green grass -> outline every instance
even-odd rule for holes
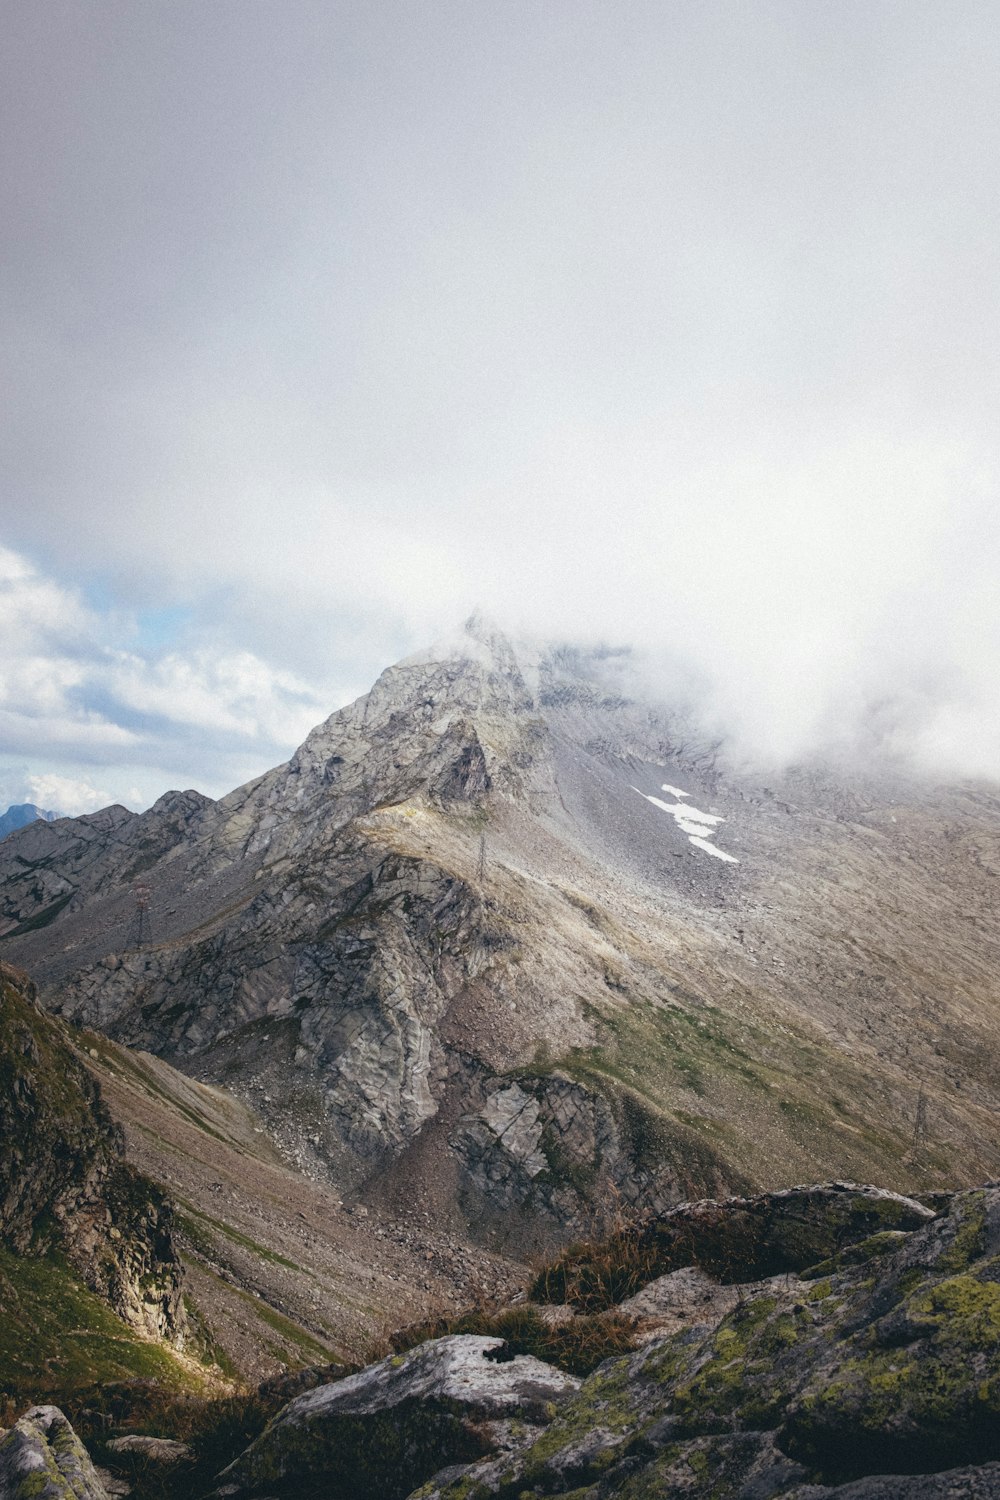
[[[203,1221],[227,1239],[270,1263],[298,1272],[303,1272],[303,1268],[280,1254],[271,1250],[193,1205],[187,1200],[179,1199],[187,1213],[176,1215],[176,1221],[196,1249],[204,1253],[211,1253],[213,1247],[210,1238],[189,1215],[194,1215],[197,1220]]]
[[[20,1257],[0,1247],[0,1393],[12,1402],[60,1400],[68,1393],[101,1384],[132,1379],[156,1380],[175,1391],[190,1382],[190,1377],[165,1348],[139,1338],[99,1298],[86,1289],[68,1265],[55,1254],[40,1259]]]

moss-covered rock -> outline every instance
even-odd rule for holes
[[[529,1356],[511,1356],[502,1339],[459,1335],[430,1341],[405,1354],[393,1355],[356,1375],[310,1391],[289,1402],[255,1442],[223,1475],[219,1495],[303,1494],[318,1486],[329,1500],[402,1500],[414,1487],[447,1464],[464,1463],[519,1440],[510,1424],[536,1433],[579,1388],[580,1381]]]
[[[481,1462],[424,1488],[424,1500],[525,1500],[570,1493],[578,1500],[646,1500],[667,1495],[711,1496],[715,1500],[786,1496],[791,1500],[900,1500],[911,1496],[983,1497],[1000,1492],[1000,1186],[953,1196],[939,1217],[914,1213],[908,1202],[839,1185],[789,1194],[779,1219],[792,1233],[749,1238],[746,1266],[757,1271],[772,1253],[806,1257],[823,1237],[831,1248],[824,1276],[806,1284],[796,1277],[774,1276],[766,1287],[745,1285],[736,1304],[718,1323],[692,1325],[598,1368],[540,1437],[517,1454]],[[747,1204],[736,1199],[728,1235],[723,1222],[728,1205],[713,1205],[711,1246],[733,1246],[746,1231]],[[825,1232],[815,1212],[822,1201],[834,1208]],[[843,1241],[854,1235],[856,1254]]]
[[[0,1436],[0,1497],[4,1500],[108,1500],[107,1493],[100,1481],[86,1452],[63,1413],[54,1406],[36,1406],[27,1411],[8,1432]]]
[[[915,1200],[870,1186],[833,1182],[740,1198],[686,1203],[623,1230],[602,1244],[573,1248],[538,1275],[531,1291],[537,1301],[567,1302],[589,1311],[621,1303],[655,1278],[688,1266],[698,1266],[722,1283],[750,1282],[782,1273],[799,1273],[818,1262],[825,1264],[848,1248],[881,1232],[911,1231],[933,1220],[934,1212]]]

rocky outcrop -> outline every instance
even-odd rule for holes
[[[606,1226],[624,1208],[662,1211],[685,1195],[692,1183],[715,1190],[739,1186],[738,1174],[728,1170],[694,1133],[651,1109],[642,1100],[624,1090],[601,1092],[562,1075],[538,1073],[488,1080],[481,1108],[462,1116],[450,1132],[449,1142],[469,1175],[466,1190],[480,1193],[484,1212],[518,1217],[529,1223],[571,1226]]]
[[[26,1411],[10,1430],[0,1435],[0,1500],[108,1500],[108,1495],[97,1474],[86,1451],[62,1412],[54,1406],[35,1406]]]
[[[572,1492],[576,1500],[634,1499],[656,1493],[750,1500],[782,1496],[802,1500],[901,1500],[909,1496],[974,1497],[997,1494],[1000,1464],[1000,1186],[956,1195],[924,1222],[897,1201],[887,1216],[897,1227],[877,1227],[876,1196],[862,1210],[821,1188],[810,1196],[806,1236],[793,1238],[795,1260],[819,1239],[835,1249],[818,1264],[761,1285],[744,1285],[734,1307],[702,1321],[700,1299],[693,1299],[687,1324],[594,1371],[541,1437],[516,1454],[478,1462],[419,1491],[426,1500],[523,1500]],[[790,1202],[758,1200],[756,1221],[770,1253],[787,1239]],[[747,1205],[736,1204],[730,1245],[742,1237]],[[760,1251],[751,1243],[747,1270],[760,1269]],[[824,1205],[831,1218],[822,1232]]]
[[[297,1397],[283,1409],[255,1443],[223,1474],[218,1496],[251,1496],[290,1486],[321,1485],[329,1500],[401,1500],[418,1484],[445,1466],[513,1447],[544,1428],[581,1382],[529,1356],[507,1357],[502,1339],[455,1335],[431,1341],[404,1355],[393,1356],[355,1375]]]
[[[542,1272],[535,1284],[535,1294],[555,1303],[567,1302],[589,1312],[615,1305],[655,1279],[687,1267],[697,1267],[722,1284],[746,1283],[782,1274],[797,1273],[877,1233],[898,1233],[916,1229],[934,1219],[934,1211],[915,1199],[869,1186],[837,1182],[791,1188],[752,1197],[684,1203],[619,1230],[596,1255],[591,1246],[570,1250]]]
[[[170,1210],[162,1192],[123,1160],[123,1135],[106,1110],[95,1083],[58,1032],[57,1026],[36,1006],[33,984],[15,970],[0,964],[0,1184],[0,1240],[21,1255],[40,1255],[54,1249],[64,1254],[86,1283],[134,1328],[149,1336],[177,1341],[182,1338],[181,1271],[170,1237]]]

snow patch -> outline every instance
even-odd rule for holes
[[[687,835],[690,843],[704,852],[729,863],[739,863],[737,858],[717,847],[711,840],[713,829],[726,820],[721,815],[704,812],[688,802],[669,803],[654,795],[643,793],[633,785],[634,790],[647,801],[671,815],[679,829]],[[664,783],[660,789],[679,798],[690,795]]]
[[[709,840],[696,836],[689,836],[689,842],[711,855],[726,862],[736,863],[740,862],[735,857],[712,844]]]

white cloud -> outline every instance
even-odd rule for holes
[[[124,653],[108,664],[106,683],[125,707],[142,714],[154,715],[195,728],[204,728],[223,735],[282,744],[296,744],[330,709],[302,679],[272,667],[250,652],[217,654],[202,646],[187,657],[173,652],[152,661]]]
[[[99,789],[87,780],[50,774],[30,775],[26,778],[30,801],[43,810],[52,810],[67,815],[75,816],[97,810],[108,805],[114,800],[107,791]]]
[[[388,28],[378,8],[289,3],[281,8],[176,5],[78,30],[69,11],[22,6],[0,67],[11,67],[11,169],[9,395],[3,428],[7,536],[62,577],[101,576],[120,601],[190,606],[191,637],[151,652],[15,554],[0,554],[0,704],[18,757],[54,748],[182,779],[210,767],[213,787],[260,768],[389,660],[444,633],[474,605],[541,636],[618,638],[645,647],[654,689],[674,680],[679,659],[698,682],[704,716],[755,755],[786,759],[817,745],[868,746],[875,732],[922,763],[996,773],[996,564],[1000,546],[995,208],[984,167],[1000,150],[995,91],[1000,35],[989,7],[879,6],[706,6],[638,0],[626,12],[593,0],[401,7]]]
[[[194,784],[216,795],[283,758],[334,705],[329,697],[289,671],[271,665],[256,654],[201,642],[186,653],[175,648],[146,654],[123,650],[117,643],[124,628],[120,612],[87,607],[76,591],[46,577],[11,549],[0,549],[0,755],[26,758],[32,773],[8,773],[12,800],[56,799],[61,810],[84,811],[116,799],[134,807],[151,801],[169,784]],[[98,784],[79,774],[79,766],[98,763],[105,768]]]

